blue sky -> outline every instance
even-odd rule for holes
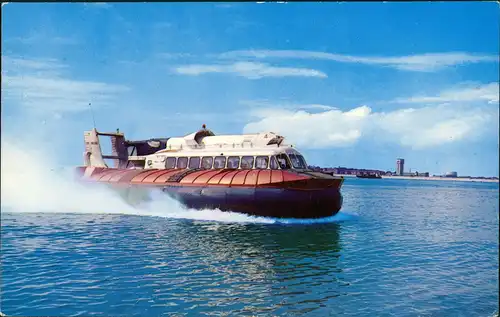
[[[405,157],[407,168],[438,174],[453,170],[462,175],[499,175],[498,158],[499,5],[493,2],[403,3],[64,3],[10,3],[2,7],[2,140],[44,143],[45,150],[58,154],[60,163],[66,165],[82,165],[83,131],[92,127],[92,118],[87,105],[92,103],[99,131],[121,129],[129,139],[183,135],[196,130],[204,123],[217,134],[269,131],[282,133],[304,153],[309,164],[394,170],[396,157]]]

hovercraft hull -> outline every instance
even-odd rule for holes
[[[332,216],[338,213],[342,206],[342,197],[340,189],[344,179],[319,173],[301,173],[279,170],[233,170],[229,169],[207,170],[130,170],[107,168],[87,168],[83,167],[79,169],[81,179],[85,181],[110,184],[114,187],[127,188],[127,191],[159,190],[178,201],[187,208],[202,210],[207,209],[217,209],[228,212],[237,212],[257,216],[280,218],[320,218]]]
[[[163,191],[189,208],[196,209],[218,209],[222,211],[243,213],[256,216],[279,218],[319,218],[333,216],[341,209],[342,201],[342,197],[339,191],[331,188],[322,190],[306,191],[293,189],[275,188],[235,188],[213,187],[181,187],[171,186],[163,188]]]

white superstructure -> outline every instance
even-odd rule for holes
[[[221,135],[217,136],[203,126],[203,129],[182,137],[174,137],[166,139],[154,139],[146,141],[125,141],[122,133],[100,133],[95,130],[85,132],[86,151],[85,156],[85,166],[92,166],[107,167],[104,159],[115,159],[125,163],[122,167],[129,168],[152,169],[171,169],[175,168],[202,169],[217,169],[224,168],[247,169],[307,169],[307,164],[301,154],[291,145],[284,144],[284,137],[272,132],[266,132],[253,134],[231,135]],[[98,135],[110,136],[116,147],[114,156],[102,155]],[[152,149],[145,155],[141,155],[136,148],[146,144]],[[123,151],[129,151],[120,156],[117,144],[124,143]],[[121,137],[123,141],[116,141]]]
[[[284,138],[272,132],[266,132],[253,134],[231,135],[225,135],[215,136],[211,131],[204,129],[182,137],[174,137],[167,140],[166,148],[145,157],[145,169],[183,168],[221,168],[258,169],[274,169],[287,168],[306,169],[307,165],[302,155],[291,145],[283,144]]]

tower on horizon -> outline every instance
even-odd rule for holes
[[[403,176],[404,172],[404,159],[400,158],[398,158],[396,162],[397,166],[396,167],[396,174],[402,176]]]

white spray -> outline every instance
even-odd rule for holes
[[[139,207],[133,207],[125,202],[117,193],[104,186],[83,184],[75,180],[73,169],[65,169],[54,166],[55,158],[41,151],[28,147],[20,146],[13,142],[3,139],[2,144],[1,167],[1,204],[2,212],[10,212],[81,213],[114,214],[137,215],[226,222],[265,223],[311,223],[339,221],[349,219],[349,215],[342,214],[324,219],[312,220],[278,219],[248,216],[243,214],[223,212],[216,210],[199,210],[185,209],[177,200],[152,192],[152,201]]]

